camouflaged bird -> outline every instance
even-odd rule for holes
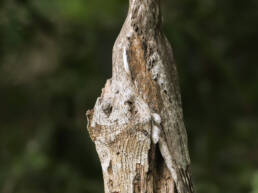
[[[95,142],[97,150],[102,166],[105,184],[105,191],[110,193],[119,192],[123,193],[152,192],[167,192],[166,188],[157,190],[153,190],[155,182],[155,175],[151,174],[153,169],[158,163],[153,164],[156,155],[152,149],[159,148],[167,168],[173,181],[177,193],[192,193],[193,189],[190,170],[190,160],[188,150],[187,135],[183,120],[180,91],[179,89],[177,72],[171,46],[165,36],[161,31],[161,18],[159,0],[130,0],[130,4],[127,18],[113,48],[113,63],[112,78],[108,80],[93,110],[87,112],[88,122],[88,128],[91,138]],[[168,190],[171,192],[175,190]]]

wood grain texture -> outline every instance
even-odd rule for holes
[[[183,120],[180,92],[178,82],[176,66],[174,61],[171,47],[168,41],[160,29],[161,23],[160,4],[159,0],[130,0],[128,15],[120,33],[115,43],[113,50],[112,78],[108,80],[103,90],[101,95],[97,100],[94,109],[87,112],[88,124],[88,130],[91,138],[95,143],[102,167],[106,193],[192,193],[193,189],[191,180],[190,161],[187,144],[187,136]]]

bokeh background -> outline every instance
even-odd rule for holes
[[[103,193],[101,168],[93,144],[90,140],[86,128],[85,112],[94,106],[95,100],[99,96],[106,79],[111,77],[111,61],[112,47],[126,16],[128,4],[127,0],[1,0],[0,5],[0,193]],[[188,131],[195,187],[197,193],[258,193],[258,71],[257,64],[258,48],[258,0],[243,1],[229,0],[163,0],[164,30],[173,47],[179,71],[185,120]]]

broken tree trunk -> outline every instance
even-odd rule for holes
[[[193,191],[189,166],[190,162],[187,144],[187,136],[183,120],[180,93],[177,78],[177,73],[171,47],[168,41],[160,29],[161,24],[160,5],[159,0],[129,0],[129,8],[128,15],[120,33],[115,43],[113,50],[113,63],[112,78],[108,80],[103,90],[101,95],[97,100],[94,109],[87,112],[88,124],[88,130],[91,138],[94,142],[100,159],[103,173],[105,189],[105,193],[192,193]]]

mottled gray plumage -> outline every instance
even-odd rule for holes
[[[173,56],[172,49],[169,42],[165,36],[160,30],[161,20],[159,2],[159,0],[155,0],[135,1],[131,0],[128,16],[128,24],[126,21],[125,25],[132,25],[134,32],[139,37],[143,43],[146,57],[146,64],[148,69],[151,73],[153,78],[159,86],[159,96],[161,97],[162,105],[160,105],[159,112],[162,120],[161,127],[161,140],[159,144],[160,146],[161,152],[176,183],[177,191],[180,193],[192,193],[193,189],[191,180],[190,161],[188,150],[187,133],[184,125],[183,116],[178,78],[176,66]],[[152,112],[156,112],[158,110],[149,103]],[[128,45],[130,46],[130,37]]]

